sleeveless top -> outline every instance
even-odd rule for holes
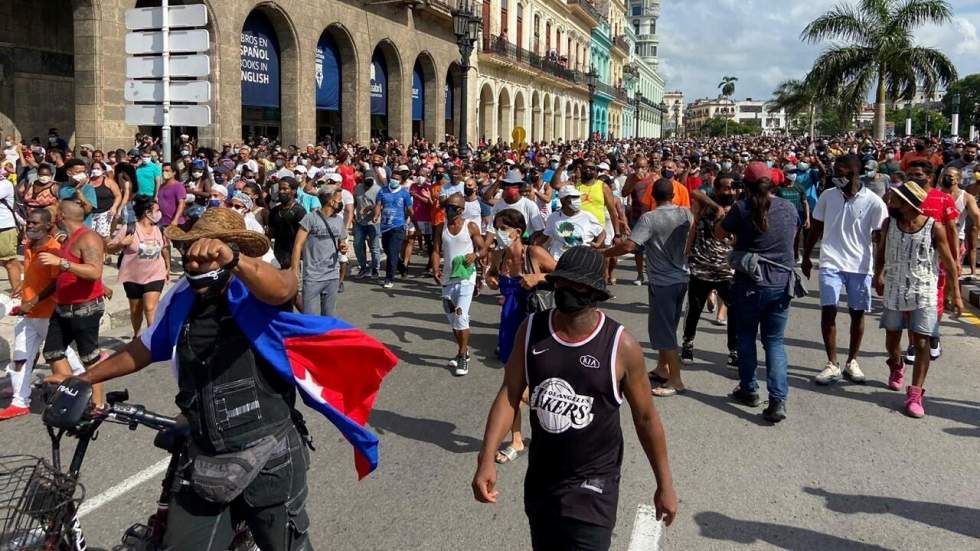
[[[44,187],[38,188],[36,184],[28,187],[25,191],[25,195],[24,200],[27,206],[32,209],[48,207],[57,203],[57,190],[58,184],[53,181]]]
[[[961,214],[957,220],[959,235],[959,239],[961,243],[965,243],[966,235],[966,224],[969,217],[965,210],[966,208],[966,196],[967,192],[961,190],[958,198],[955,199],[955,205],[957,209]]]
[[[104,176],[101,185],[93,186],[97,200],[92,212],[96,214],[107,212],[113,205],[115,198],[112,192],[106,183],[105,177]]]
[[[902,231],[894,219],[890,220],[886,238],[884,276],[884,295],[883,300],[885,308],[898,311],[910,311],[925,308],[938,308],[938,280],[939,274],[936,253],[933,241],[933,226],[936,220],[927,216],[927,220],[917,232],[909,233]]]
[[[552,329],[553,310],[528,317],[525,350],[525,374],[530,395],[529,404],[532,433],[527,474],[525,480],[525,510],[528,515],[548,514],[610,528],[615,527],[623,447],[619,408],[623,400],[616,374],[616,358],[623,327],[600,311],[598,325],[585,340],[572,343],[562,340]]]
[[[605,225],[606,217],[606,211],[604,195],[604,184],[601,180],[596,180],[591,185],[584,183],[577,184],[576,187],[582,195],[582,210],[594,215],[597,219],[600,225]]]
[[[476,262],[467,266],[464,261],[465,256],[474,252],[473,244],[469,229],[471,222],[465,221],[456,236],[452,234],[449,228],[449,224],[445,225],[442,232],[441,243],[443,258],[443,277],[446,282],[466,281],[475,282],[476,278]]]
[[[105,294],[101,278],[96,280],[82,279],[69,271],[61,271],[57,278],[56,289],[56,302],[60,305],[70,305],[87,303],[100,298]],[[74,263],[78,263],[83,260],[72,252],[71,247],[84,233],[92,231],[84,226],[74,232],[63,244],[60,251],[60,257]]]

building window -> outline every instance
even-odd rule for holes
[[[650,22],[650,34],[656,34],[656,19],[652,19]]]
[[[657,57],[657,46],[653,46],[652,49],[652,57]]]
[[[507,0],[501,0],[500,17],[500,34],[506,37],[508,29],[508,5]]]
[[[632,6],[632,15],[635,16],[640,16],[642,13],[642,7],[639,5],[636,5]]]
[[[639,35],[640,33],[640,26],[639,21],[634,20],[633,22],[633,26],[635,34]]]

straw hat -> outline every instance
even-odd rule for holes
[[[252,257],[260,257],[266,253],[270,247],[269,239],[260,233],[252,231],[246,229],[244,218],[231,209],[223,208],[210,208],[204,212],[189,231],[185,231],[178,227],[168,227],[164,233],[168,238],[176,242],[189,242],[203,238],[218,239],[225,242],[235,243],[242,254]]]

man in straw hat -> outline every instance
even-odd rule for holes
[[[302,416],[294,408],[296,395],[335,424],[354,446],[358,473],[363,477],[377,466],[377,438],[363,427],[382,379],[398,360],[381,344],[337,319],[284,312],[278,305],[289,303],[297,291],[297,278],[290,270],[280,271],[258,258],[270,248],[266,236],[246,229],[244,219],[231,209],[208,209],[188,232],[172,226],[164,233],[184,248],[185,275],[162,299],[154,325],[127,346],[83,375],[81,384],[101,382],[133,373],[155,362],[173,360],[178,381],[177,405],[191,426],[190,466],[180,472],[185,484],[173,495],[163,547],[170,549],[226,550],[234,536],[231,509],[247,523],[258,547],[264,550],[310,549],[306,511],[308,453],[302,448],[309,437]],[[233,464],[244,474],[229,477]]]
[[[906,391],[905,411],[910,416],[918,418],[925,415],[923,404],[924,384],[930,363],[930,339],[938,322],[938,287],[939,275],[937,259],[941,262],[947,273],[955,274],[956,262],[949,245],[945,228],[921,210],[928,193],[912,180],[894,188],[888,195],[889,218],[884,222],[876,252],[874,284],[877,292],[883,297],[884,311],[881,318],[881,325],[886,331],[886,346],[890,373],[888,383],[890,389],[900,391],[905,381],[901,347],[902,329],[911,331],[915,357],[912,380]],[[958,316],[962,311],[963,305],[958,285],[951,285],[953,315]]]
[[[494,457],[518,410],[525,388],[529,389],[532,435],[524,498],[534,549],[608,549],[615,524],[623,450],[619,408],[624,398],[630,403],[635,428],[659,485],[653,500],[658,518],[670,525],[676,513],[677,501],[668,464],[665,434],[653,402],[642,349],[632,335],[598,309],[597,304],[610,298],[605,281],[605,260],[600,253],[585,245],[566,250],[547,280],[554,286],[556,309],[532,315],[520,326],[513,351],[505,367],[504,381],[491,408],[472,488],[477,501],[493,504],[498,498]]]

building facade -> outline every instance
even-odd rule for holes
[[[778,135],[788,131],[788,120],[785,110],[778,110],[772,109],[771,102],[767,101],[754,100],[750,97],[745,100],[735,102],[735,121],[756,128],[761,135]]]
[[[626,30],[626,36],[633,39],[629,64],[635,76],[635,83],[631,90],[631,98],[634,106],[633,115],[639,117],[639,125],[632,130],[630,135],[637,135],[642,138],[663,137],[664,109],[664,81],[659,72],[657,21],[660,15],[660,0],[631,0],[629,7],[630,24]]]
[[[524,128],[527,142],[585,139],[587,135],[589,95],[585,77],[591,62],[591,28],[600,22],[601,16],[591,4],[586,3],[587,8],[561,0],[487,0],[482,5],[482,29],[477,58],[476,99],[476,138],[485,142],[511,142],[514,128]]]
[[[686,122],[685,119],[685,111],[686,109],[683,92],[679,91],[664,92],[664,100],[666,107],[666,111],[664,114],[664,128],[666,136],[672,136],[676,137],[684,134]]]

